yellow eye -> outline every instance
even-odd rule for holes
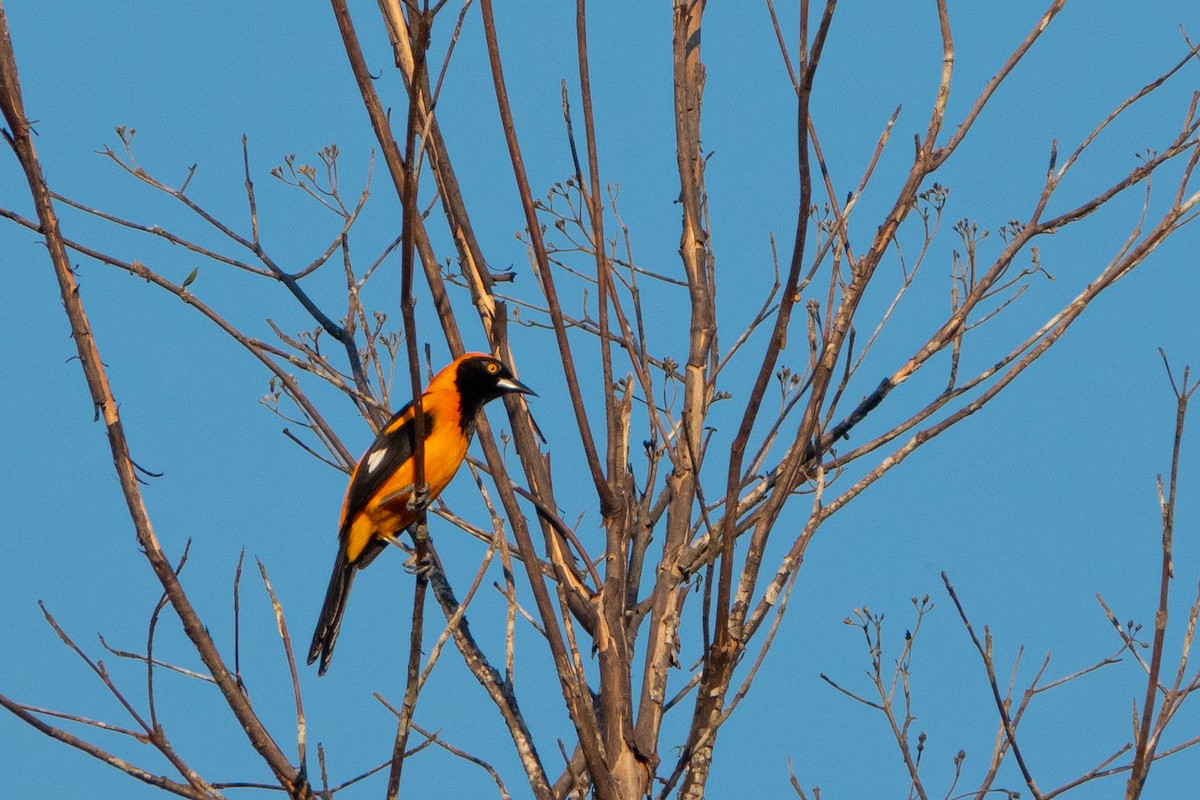
[[[487,369],[489,373],[494,374],[498,372],[499,368],[498,364],[493,362],[487,364]]]

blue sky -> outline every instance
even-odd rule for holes
[[[818,674],[865,692],[866,650],[843,618],[862,605],[885,613],[885,658],[901,646],[915,595],[933,598],[914,656],[915,728],[930,734],[923,767],[930,787],[948,788],[954,753],[967,750],[962,789],[985,769],[996,727],[984,674],[937,576],[947,570],[977,627],[991,625],[1002,670],[1025,644],[1020,686],[1050,650],[1052,679],[1087,666],[1120,646],[1094,597],[1149,627],[1156,599],[1159,522],[1153,479],[1168,468],[1175,404],[1156,348],[1199,370],[1197,228],[1188,228],[1096,302],[1060,343],[987,408],[918,452],[823,527],[810,548],[783,627],[758,683],[721,735],[710,797],[785,797],[789,758],[804,786],[820,785],[826,798],[894,796],[908,784],[882,716],[830,690]],[[345,193],[356,196],[366,178],[373,140],[328,8],[320,4],[10,3],[5,4],[42,165],[54,191],[121,216],[188,232],[209,245],[229,248],[167,199],[138,184],[95,151],[120,146],[114,127],[136,127],[135,153],[145,169],[176,185],[196,163],[191,195],[240,231],[247,231],[240,139],[248,136],[265,243],[281,264],[306,264],[339,223],[267,173],[291,152],[307,163],[327,143],[339,144]],[[184,583],[222,647],[230,648],[231,582],[240,549],[266,563],[296,639],[306,641],[327,577],[345,479],[279,435],[283,424],[257,401],[268,389],[262,368],[195,313],[146,283],[80,258],[81,287],[138,462],[163,476],[145,487],[156,529],[173,558],[193,540]],[[3,411],[0,488],[0,692],[21,701],[128,725],[121,709],[43,622],[38,600],[140,700],[143,670],[101,653],[95,633],[119,649],[142,650],[158,585],[137,550],[100,425],[95,424],[44,248],[28,231],[0,224]],[[896,322],[863,366],[861,394],[908,356],[948,306],[951,223],[967,216],[990,230],[1026,214],[1041,185],[1052,139],[1069,151],[1110,109],[1182,56],[1181,23],[1200,36],[1196,5],[1182,0],[1139,6],[1109,1],[1070,4],[988,108],[939,179],[951,189],[942,238]],[[712,2],[705,18],[705,141],[723,341],[757,309],[770,274],[770,232],[787,253],[796,205],[794,107],[764,5]],[[842,3],[814,96],[814,117],[838,190],[855,186],[887,116],[902,105],[892,142],[857,213],[857,241],[865,244],[911,157],[911,135],[924,130],[941,60],[932,3]],[[591,51],[603,181],[619,184],[621,213],[643,266],[680,275],[671,99],[669,4],[593,3]],[[370,692],[399,701],[411,581],[395,557],[383,559],[359,580],[330,675],[302,675],[311,741],[326,741],[335,780],[372,767],[389,751],[394,722]],[[437,110],[490,263],[519,272],[514,291],[531,298],[535,286],[518,232],[522,224],[486,69],[478,11],[470,12]],[[571,168],[561,124],[559,80],[576,83],[568,4],[528,3],[497,11],[508,82],[535,192],[567,177]],[[1130,706],[1144,694],[1143,676],[1129,660],[1036,700],[1021,730],[1040,786],[1049,789],[1085,771],[1130,739]],[[982,369],[1075,296],[1121,245],[1141,207],[1136,193],[1040,246],[1047,271],[964,352],[964,369]],[[287,332],[310,326],[279,286],[202,262],[192,254],[64,210],[64,233],[181,280],[199,266],[193,291],[252,334],[269,339],[268,316]],[[152,797],[158,793],[0,716],[0,780],[14,797]],[[1105,187],[1178,131],[1200,71],[1195,63],[1104,135],[1064,188],[1062,205]],[[180,751],[213,780],[259,780],[266,775],[225,711],[192,719],[195,708],[217,708],[207,687],[161,677],[160,712]],[[495,762],[518,797],[522,782],[502,729],[455,654],[446,653],[422,702],[417,721]],[[952,5],[958,68],[947,119],[950,130],[1042,10],[1025,3]],[[290,693],[266,596],[250,569],[243,579],[243,662],[254,701],[283,742],[291,727]],[[540,392],[533,411],[552,444],[560,493],[572,496],[570,418],[550,340],[537,330],[515,330],[522,379]],[[1184,450],[1177,520],[1172,652],[1200,569],[1194,417]],[[517,685],[547,761],[569,728],[536,638],[523,630]],[[427,752],[405,768],[412,795],[491,796],[487,775],[445,754]],[[395,236],[397,206],[377,163],[372,197],[354,237],[364,260]],[[404,108],[373,3],[352,4],[383,102]],[[667,289],[655,296],[656,351],[682,360],[687,331]],[[1152,771],[1147,797],[1175,797],[1193,785],[1199,754],[1186,754]],[[362,451],[371,434],[347,402],[318,388],[313,391],[350,450]],[[443,554],[462,554],[455,581],[469,580],[482,551],[451,528],[433,531]],[[0,205],[28,215],[30,204],[13,157],[0,156]],[[924,384],[900,387],[855,441],[922,403]],[[178,626],[164,621],[157,651],[196,665]],[[1200,734],[1200,713],[1185,707],[1163,745]],[[465,474],[445,495],[463,514],[481,513]],[[472,609],[476,630],[503,619],[494,597]],[[315,278],[314,292],[338,307],[339,275]],[[447,356],[429,316],[418,326],[439,364]],[[116,752],[160,771],[152,755],[111,737]],[[371,299],[395,307],[395,263]],[[779,539],[804,524],[805,500],[784,516]],[[565,511],[594,535],[596,510],[584,504]],[[1071,796],[1113,796],[1118,778]],[[718,436],[730,436],[737,418],[717,416]],[[377,797],[378,778],[345,797]],[[731,372],[727,389],[737,394],[747,373]],[[446,16],[434,38],[440,48],[452,20]],[[1015,771],[999,782],[1020,790]],[[881,288],[867,310],[888,301]]]

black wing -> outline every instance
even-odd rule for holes
[[[346,511],[340,534],[345,534],[345,528],[396,471],[413,456],[413,444],[415,440],[415,426],[411,402],[393,416],[380,432],[371,446],[359,461],[347,493]],[[424,433],[428,437],[433,425],[433,415],[428,409],[423,412],[424,422]]]

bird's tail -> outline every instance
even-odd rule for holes
[[[307,662],[311,666],[319,657],[318,675],[324,675],[327,670],[339,632],[349,592],[359,565],[348,560],[344,544],[339,549],[324,601],[310,647]]]

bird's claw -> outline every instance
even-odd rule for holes
[[[433,569],[433,562],[428,554],[421,556],[414,553],[410,558],[405,561],[404,566],[405,570],[416,576],[427,578],[431,573]]]
[[[427,483],[414,490],[410,496],[407,504],[410,511],[419,511],[427,508],[430,501],[431,494],[429,485]]]

